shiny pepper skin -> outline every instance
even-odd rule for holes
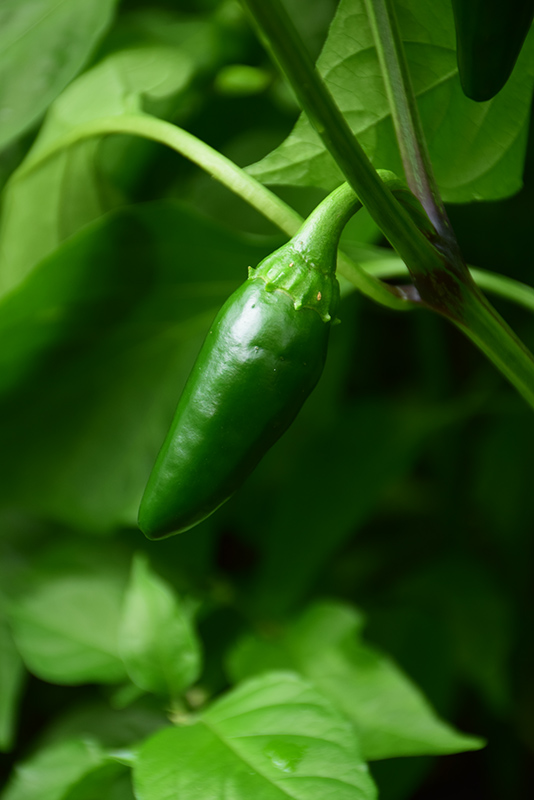
[[[504,86],[511,74],[533,20],[534,14],[534,0],[452,0],[456,31],[458,69],[463,90],[467,97],[480,102],[487,101],[496,95]]]
[[[290,425],[321,375],[326,356],[330,326],[312,309],[295,310],[292,299],[282,290],[269,291],[262,280],[249,280],[236,291],[221,309],[211,328],[182,395],[171,429],[158,459],[158,465],[152,476],[139,517],[140,528],[150,537],[157,538],[168,533],[185,531],[204,519],[229,498],[247,475],[252,471],[266,451]],[[181,476],[177,485],[175,476]]]
[[[178,404],[175,416],[151,474],[139,509],[139,527],[149,538],[156,539],[188,530],[209,516],[236,491],[267,451],[291,424],[319,379],[324,367],[331,324],[338,306],[339,288],[335,275],[338,239],[344,224],[360,205],[353,191],[345,185],[334,192],[315,210],[296,236],[286,245],[265,259],[223,305],[210,328]]]

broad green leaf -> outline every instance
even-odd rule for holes
[[[534,32],[530,32],[510,81],[492,101],[480,104],[469,100],[463,95],[457,73],[454,26],[451,3],[432,0],[396,0],[395,6],[421,116],[437,181],[445,200],[458,203],[507,197],[521,189],[534,77]],[[403,174],[373,38],[365,8],[365,0],[342,0],[318,62],[318,67],[352,129],[375,166]],[[292,132],[282,145],[248,170],[265,183],[318,186],[330,190],[342,182],[342,175],[303,114]]]
[[[18,136],[38,120],[50,104],[80,70],[111,22],[117,0],[61,0],[2,0],[0,11],[0,149]]]
[[[88,739],[74,739],[40,750],[32,757],[16,766],[7,787],[1,796],[1,800],[62,800],[67,797],[71,798],[69,792],[84,776],[103,765],[106,760],[106,754],[95,740]]]
[[[105,191],[98,174],[98,140],[89,140],[68,148],[21,177],[15,172],[4,193],[3,212],[0,229],[0,288],[4,292],[19,284],[38,262],[55,249],[62,241],[106,211]],[[142,112],[148,102],[155,103],[170,95],[174,95],[187,85],[192,75],[191,61],[178,50],[161,45],[121,51],[110,56],[70,85],[50,108],[42,129],[26,160],[35,160],[42,150],[74,128],[95,119]],[[32,236],[26,235],[31,228]]]
[[[439,719],[424,696],[411,681],[390,659],[359,640],[357,632],[362,620],[351,610],[334,602],[313,605],[281,635],[270,640],[252,636],[244,638],[229,656],[231,676],[236,680],[276,667],[296,670],[311,682],[331,702],[353,722],[359,734],[364,758],[372,760],[403,756],[444,754],[480,748],[483,744],[482,740],[461,734]]]
[[[0,751],[10,750],[12,744],[14,732],[15,716],[24,676],[24,665],[16,648],[10,631],[5,621],[0,616]]]
[[[201,664],[199,644],[188,613],[178,597],[167,583],[154,573],[144,557],[138,556],[133,561],[131,579],[126,591],[120,630],[120,653],[131,680],[138,686],[146,691],[169,696],[173,698],[179,695],[198,678]]]
[[[111,572],[91,573],[66,568],[61,572],[40,579],[33,589],[11,601],[9,613],[16,645],[28,669],[43,680],[63,684],[78,684],[90,682],[115,683],[126,679],[126,674],[118,653],[118,631],[124,584],[122,576]]]
[[[196,722],[186,727],[167,729],[155,735],[142,746],[134,770],[134,786],[138,800],[192,800],[198,798],[245,800],[282,800],[287,797],[302,800],[369,800],[376,797],[376,791],[359,751],[358,742],[351,725],[308,683],[292,673],[276,672],[246,682],[219,700]]]
[[[221,304],[246,276],[247,266],[257,264],[272,248],[272,243],[240,237],[194,215],[175,202],[164,202],[119,212],[99,221],[65,243],[0,304],[0,376],[2,412],[11,423],[0,428],[0,504],[23,507],[79,527],[108,530],[117,525],[135,525],[139,500],[203,335]]]

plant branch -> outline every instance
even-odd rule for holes
[[[411,79],[393,3],[389,0],[365,0],[369,20],[375,41],[377,53],[392,115],[393,122],[408,185],[415,195],[420,201],[436,231],[453,252],[457,251],[457,244],[435,180]]]
[[[430,309],[450,319],[487,355],[534,408],[534,358],[492,307],[476,286],[457,248],[450,245],[449,237],[435,247],[422,234],[409,216],[386,188],[350,129],[344,117],[315,67],[298,33],[279,0],[242,0],[243,5],[250,11],[268,47],[288,79],[311,123],[369,213],[406,264],[414,280],[413,298],[421,301]]]
[[[482,294],[483,303],[471,295],[464,311],[464,323],[456,323],[467,337],[486,355],[534,409],[534,357],[525,345],[507,325]],[[502,335],[505,330],[507,335]]]
[[[445,267],[442,257],[415,225],[409,216],[384,185],[370,161],[356,139],[344,117],[315,67],[298,33],[279,0],[241,0],[254,19],[266,44],[288,79],[311,123],[356,193],[386,237],[408,266],[413,275],[421,274],[428,275],[434,270],[441,270]]]
[[[509,301],[529,311],[534,312],[534,288],[515,279],[475,267],[470,266],[469,270],[478,287],[501,298]],[[363,259],[359,262],[366,272],[380,279],[387,280],[410,277],[406,266],[395,254],[380,248],[373,248],[366,244],[362,253]],[[371,259],[366,258],[365,250],[371,255]]]

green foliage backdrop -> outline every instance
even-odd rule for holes
[[[195,355],[218,308],[253,266],[288,238],[240,196],[161,143],[123,134],[88,136],[83,126],[138,124],[149,116],[184,127],[268,185],[303,216],[343,179],[235,0],[92,0],[82,3],[9,2],[0,11],[0,537],[0,800],[129,800],[250,799],[414,800],[526,798],[534,780],[534,716],[532,411],[479,352],[446,321],[424,310],[401,314],[377,305],[342,280],[341,324],[333,328],[326,372],[296,421],[231,500],[197,528],[173,539],[149,543],[135,525],[140,497]],[[477,105],[460,94],[450,3],[431,0],[395,0],[436,177],[467,263],[533,284],[534,134],[531,119],[534,55],[532,30],[508,86],[490,103]],[[350,124],[376,167],[403,173],[363,0],[286,0],[288,8]],[[341,247],[365,269],[390,268],[394,256],[365,210],[347,224]],[[529,347],[534,347],[532,312],[497,297],[494,304]],[[73,146],[51,150],[72,135]]]

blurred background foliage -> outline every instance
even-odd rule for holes
[[[366,618],[366,639],[394,658],[447,720],[490,741],[485,750],[456,756],[384,760],[371,765],[384,800],[526,797],[534,780],[533,427],[530,410],[466,339],[447,323],[426,313],[394,314],[353,293],[344,298],[322,381],[295,423],[233,499],[193,532],[158,543],[148,543],[134,525],[140,493],[203,335],[217,308],[254,265],[284,238],[245,203],[175,153],[150,142],[118,136],[87,145],[95,151],[84,163],[79,204],[65,208],[43,183],[9,244],[19,258],[41,223],[31,216],[55,208],[58,234],[29,276],[0,298],[0,554],[0,598],[7,604],[44,570],[107,569],[113,561],[126,573],[132,553],[143,550],[168,582],[197,599],[206,666],[200,683],[210,695],[229,685],[225,657],[236,637],[251,625],[275,625],[319,597],[339,598],[360,608]],[[287,137],[299,113],[293,97],[269,61],[235,0],[123,0],[100,26],[70,75],[130,48],[162,47],[180,51],[183,72],[142,90],[146,110],[177,123],[244,166],[260,159]],[[533,284],[534,129],[531,125],[523,188],[516,196],[497,202],[449,206],[450,218],[468,262]],[[67,687],[32,676],[19,680],[11,716],[20,716],[1,733],[7,752],[0,756],[3,774],[76,708],[106,701],[106,691],[91,685]],[[313,55],[318,53],[335,9],[335,0],[287,0]],[[4,184],[30,148],[41,120],[30,119],[0,152],[0,181]],[[532,349],[534,325],[529,313],[495,299],[498,310]],[[277,192],[304,214],[325,194],[316,189],[284,187]],[[364,212],[347,227],[345,239],[385,244]],[[81,179],[74,157],[55,182]],[[145,732],[160,723],[156,710],[143,721]],[[2,221],[10,215],[7,192]]]

